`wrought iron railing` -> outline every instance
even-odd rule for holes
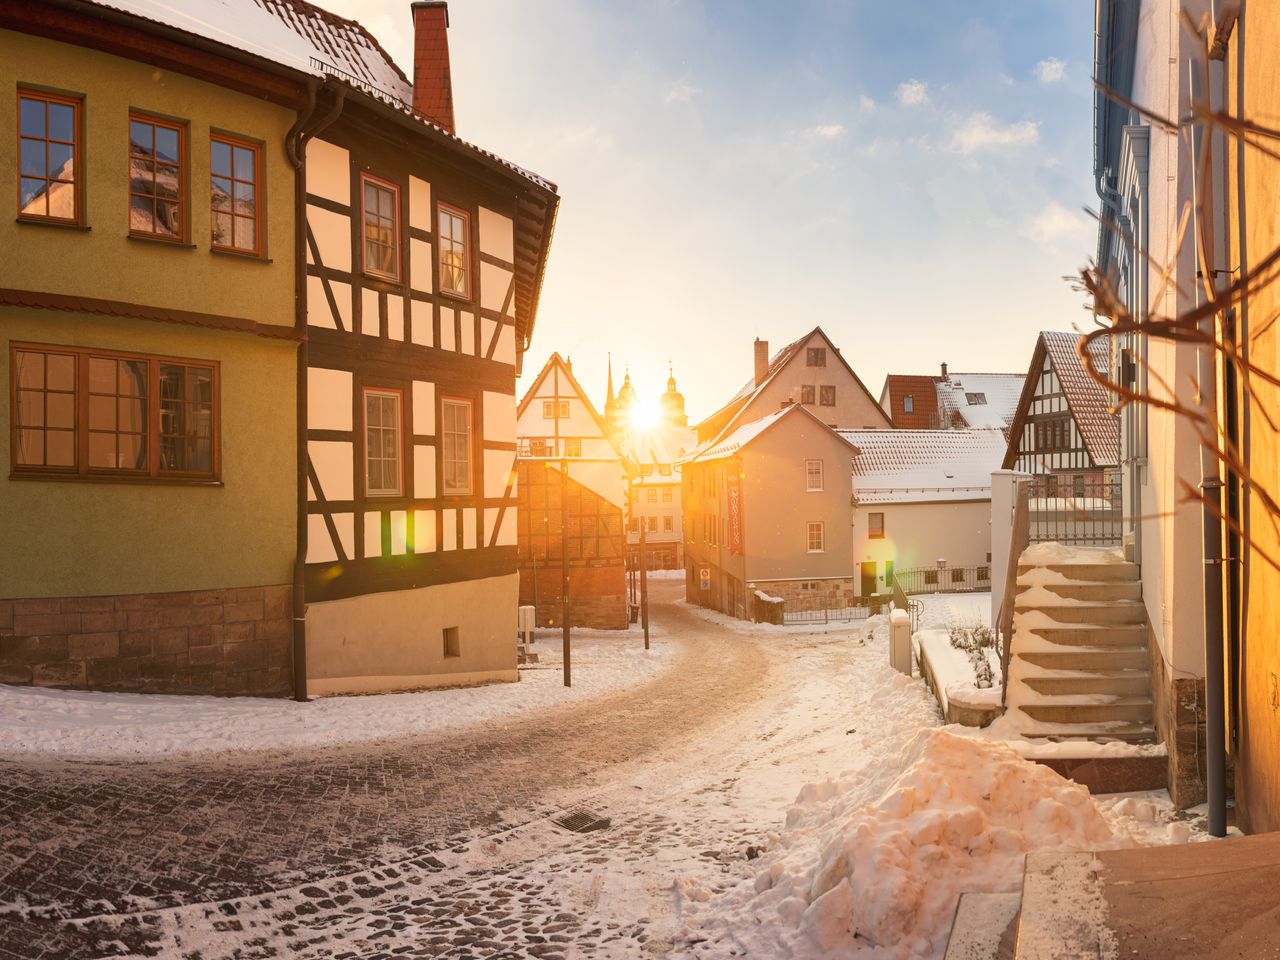
[[[987,591],[991,589],[991,571],[989,565],[967,566],[942,566],[938,566],[894,571],[895,586],[900,586],[904,594],[911,595],[938,593],[954,593]]]
[[[1028,505],[1030,542],[1054,542],[1082,546],[1114,546],[1121,542],[1123,523],[1122,483],[1118,473],[1096,473],[1065,475],[1036,475],[1031,478]]]

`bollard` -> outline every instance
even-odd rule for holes
[[[890,612],[890,639],[889,646],[890,666],[909,677],[913,675],[912,658],[912,645],[910,616],[906,610],[895,609]]]

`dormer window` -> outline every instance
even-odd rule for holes
[[[985,405],[987,401],[984,393],[980,392],[967,392],[965,395],[967,403],[972,406],[975,405]]]

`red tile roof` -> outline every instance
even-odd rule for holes
[[[1076,348],[1083,335],[1063,332],[1042,332],[1041,339],[1056,372],[1074,420],[1091,457],[1097,466],[1113,466],[1118,463],[1119,445],[1119,418],[1111,411],[1112,401],[1106,390],[1088,374]],[[1110,340],[1104,337],[1091,341],[1087,347],[1094,368],[1104,374],[1110,369]]]
[[[887,392],[889,400],[888,413],[895,429],[936,429],[938,425],[937,394],[934,383],[934,377],[926,376],[889,374],[881,397]],[[905,399],[909,395],[912,399],[912,412],[905,411]]]

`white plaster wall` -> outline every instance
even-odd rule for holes
[[[307,192],[344,205],[350,205],[351,178],[348,152],[345,148],[321,139],[314,139],[306,145],[306,186]]]
[[[346,272],[351,271],[351,220],[348,215],[333,212],[313,204],[307,204],[307,218],[321,261],[326,268]],[[308,263],[314,263],[309,243],[307,249]]]
[[[361,693],[500,680],[517,680],[515,641],[519,574],[309,604],[307,609],[308,687],[314,694]],[[453,626],[459,627],[461,657],[444,657],[443,629]]]
[[[1196,484],[1199,476],[1199,446],[1188,422],[1163,411],[1148,409],[1148,461],[1142,472],[1141,495],[1142,532],[1141,556],[1144,599],[1159,650],[1175,676],[1203,676],[1203,599],[1200,512],[1195,505],[1182,503],[1181,479]],[[1150,270],[1150,314],[1169,317],[1191,308],[1196,269],[1193,244],[1188,237],[1179,245],[1179,222],[1193,198],[1190,146],[1182,137],[1152,126],[1150,139],[1148,227],[1150,255],[1158,265],[1174,264],[1173,282],[1160,288],[1158,270]],[[1183,7],[1195,18],[1208,4],[1203,0],[1147,0],[1140,14],[1133,100],[1165,117],[1177,118],[1189,111],[1188,70],[1191,42],[1178,23]],[[1149,347],[1150,381],[1155,390],[1161,381],[1185,396],[1192,392],[1197,359],[1194,348],[1153,341]]]
[[[309,429],[348,431],[352,430],[352,373],[345,371],[314,367],[307,370],[307,416]]]
[[[988,566],[987,555],[991,550],[991,500],[959,503],[883,504],[859,504],[854,514],[852,559],[856,578],[862,561],[877,562],[877,579],[883,592],[883,563],[892,560],[897,571],[935,567],[939,559],[945,559],[948,567]],[[884,538],[869,538],[868,514],[872,512],[884,512]],[[855,589],[861,582],[855,578]]]
[[[513,223],[509,218],[481,206],[479,211],[480,251],[509,263],[514,263],[513,240]]]
[[[411,227],[434,233],[431,211],[431,185],[426,181],[411,175],[409,179],[409,222]]]

